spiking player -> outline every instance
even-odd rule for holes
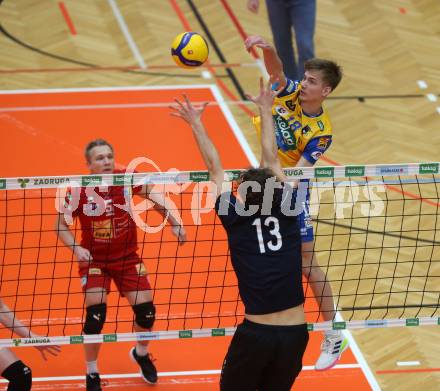
[[[249,36],[245,42],[245,47],[249,52],[253,46],[262,49],[265,65],[273,87],[278,93],[274,100],[272,111],[279,157],[282,167],[309,167],[314,165],[330,146],[332,141],[332,127],[327,113],[322,104],[327,97],[338,85],[342,77],[341,67],[332,61],[321,59],[310,59],[304,65],[305,72],[301,82],[287,79],[283,72],[283,66],[274,48],[260,36]],[[314,253],[314,234],[309,213],[309,193],[300,220],[301,228],[303,273],[308,280],[310,286],[318,302],[322,316],[327,321],[333,320],[335,315],[335,307],[331,287],[327,280],[326,276],[319,266]],[[321,348],[321,353],[315,365],[316,370],[325,370],[334,366],[348,345],[348,341],[344,339],[340,331],[336,330],[326,332]],[[261,133],[261,117],[255,117],[253,121],[258,133]]]
[[[16,356],[14,352],[7,348],[0,348],[0,374],[9,381],[7,391],[30,391],[32,384],[32,374],[31,369],[27,366]],[[14,312],[10,310],[8,306],[0,298],[0,323],[15,333],[24,338],[39,338],[40,336],[30,331],[20,320],[15,317]],[[60,347],[57,345],[43,345],[34,347],[39,350],[44,360],[47,360],[46,353],[56,356],[60,353]]]
[[[134,329],[139,332],[152,330],[155,319],[155,308],[145,266],[137,253],[137,228],[128,211],[122,209],[117,205],[126,205],[123,186],[111,186],[105,192],[95,187],[92,194],[86,194],[86,188],[80,188],[80,192],[76,196],[77,205],[71,200],[75,198],[73,189],[66,199],[67,207],[71,212],[73,217],[78,217],[81,224],[82,237],[80,245],[76,241],[63,214],[59,214],[56,224],[56,230],[61,241],[72,250],[78,261],[82,287],[85,294],[86,316],[83,329],[84,334],[100,334],[106,319],[106,301],[112,278],[121,295],[125,296],[132,307],[135,317]],[[86,146],[85,153],[87,164],[91,174],[125,173],[121,170],[115,170],[113,147],[106,140],[99,139],[91,142]],[[163,215],[167,215],[174,234],[181,245],[186,241],[186,233],[180,222],[172,213],[168,201],[159,195],[153,193],[151,185],[129,186],[128,191],[155,202],[154,208]],[[142,376],[146,382],[154,385],[157,381],[157,371],[147,351],[148,341],[138,341],[137,346],[130,351],[130,356],[140,367]],[[97,363],[100,344],[84,344],[87,369],[86,381],[87,391],[101,391],[100,379]]]
[[[245,320],[238,327],[224,360],[220,382],[220,391],[289,391],[302,367],[302,358],[308,342],[308,333],[303,309],[304,295],[302,286],[301,255],[301,242],[297,216],[288,214],[285,209],[291,210],[296,201],[296,191],[286,183],[276,152],[271,109],[274,94],[269,85],[265,89],[261,80],[260,95],[252,99],[260,108],[263,124],[262,147],[263,168],[249,169],[243,173],[238,190],[241,200],[228,191],[223,190],[224,173],[219,156],[201,121],[201,116],[206,106],[195,108],[187,99],[174,108],[173,115],[182,118],[190,125],[202,156],[210,174],[209,178],[215,185],[217,198],[215,208],[227,233],[232,262],[237,278],[240,295],[245,307]]]

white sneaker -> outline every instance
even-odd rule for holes
[[[321,346],[321,352],[320,356],[315,364],[315,370],[320,371],[328,370],[334,366],[340,358],[342,354],[347,348],[349,345],[348,340],[341,335],[336,337],[325,335],[324,339]]]

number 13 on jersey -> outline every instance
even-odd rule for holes
[[[262,225],[262,218],[257,218],[253,221],[252,225],[256,226],[257,235],[259,246],[260,253],[262,254],[266,253],[266,247],[272,251],[278,251],[282,246],[282,238],[279,229],[279,221],[276,217],[270,216],[265,219]],[[263,229],[267,229],[265,227],[269,228],[269,233],[275,238],[264,243],[263,233]]]

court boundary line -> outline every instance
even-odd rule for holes
[[[30,89],[8,90],[0,90],[0,95],[26,94],[45,93],[49,94],[52,93],[66,93],[89,92],[101,92],[124,91],[131,91],[154,90],[168,90],[191,89],[202,89],[204,88],[209,89],[212,84],[188,84],[186,85],[179,85],[175,86],[171,85],[161,85],[153,86],[155,85],[139,86],[119,86],[97,87],[89,87],[67,88],[39,89]]]
[[[381,389],[369,366],[351,333],[347,330],[343,330],[343,334],[349,339],[350,347],[356,359],[360,365],[363,372],[369,384],[374,391],[381,391]],[[234,123],[230,125],[232,129],[239,129],[238,125],[233,117],[231,112],[228,109],[225,114],[225,117],[228,123],[230,119]],[[246,156],[249,148],[251,154],[253,155],[253,159],[249,162],[258,161],[255,155],[250,148],[246,140],[245,146],[243,148]],[[344,320],[338,311],[336,314],[336,320]],[[218,90],[216,96],[220,96],[221,98],[221,93]],[[218,106],[222,107],[221,102],[225,99],[221,99]],[[243,134],[240,129],[241,135],[240,139],[244,138]]]
[[[177,371],[159,372],[157,377],[175,377],[186,376],[209,375],[218,375],[221,373],[221,369],[216,369],[212,370],[205,370],[183,371]],[[85,377],[84,375],[72,375],[70,376],[39,377],[37,377],[32,379],[32,381],[39,382],[51,382],[67,380],[79,380],[83,381]],[[135,373],[107,374],[100,374],[100,379],[119,379],[138,378],[142,378],[139,372]],[[341,364],[337,365],[330,369],[331,371],[335,370],[352,369],[362,369],[359,364]],[[313,371],[315,370],[313,366],[303,366],[302,370],[309,371]],[[5,379],[0,379],[0,383],[6,383],[9,382]]]
[[[212,93],[221,111],[237,140],[243,151],[251,164],[255,167],[259,167],[259,162],[256,157],[243,133],[235,119],[232,114],[229,108],[226,104],[220,90],[217,85],[211,84],[210,87]]]
[[[134,58],[135,58],[137,62],[142,69],[147,69],[147,66],[141,53],[133,37],[117,4],[116,0],[106,0],[109,5],[117,22],[120,29],[121,30]]]

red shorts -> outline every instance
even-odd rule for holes
[[[148,280],[146,269],[142,261],[135,252],[123,258],[112,261],[93,261],[86,267],[79,268],[79,272],[83,291],[93,288],[100,287],[105,288],[109,293],[112,279],[114,281],[117,288],[120,293],[134,291],[142,291],[152,289]]]

